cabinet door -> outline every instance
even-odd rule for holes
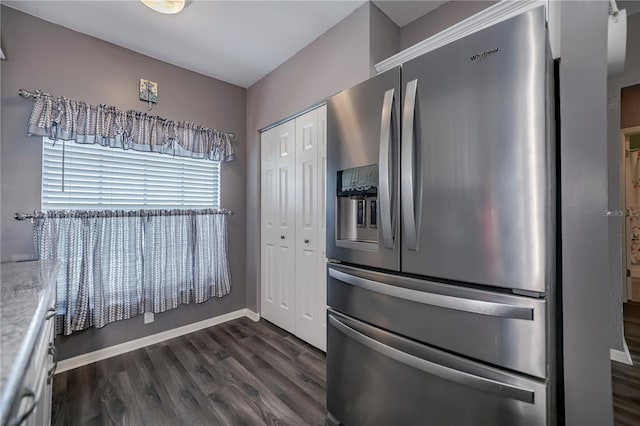
[[[22,426],[44,426],[50,424],[51,416],[51,407],[52,385],[48,378],[54,362],[49,348],[53,347],[54,337],[54,318],[49,318],[43,325],[30,357],[30,363],[24,374],[23,381],[20,386],[19,402],[16,410],[8,417],[12,419],[11,424],[15,423],[24,416],[24,420],[18,424]],[[50,306],[56,304],[52,299]]]
[[[291,333],[295,333],[295,278],[294,274],[295,264],[295,253],[293,247],[295,235],[295,142],[295,123],[291,121],[264,132],[261,137],[262,153],[262,224],[261,285],[262,315],[268,320]]]
[[[327,290],[327,275],[326,266],[327,262],[326,251],[326,196],[327,192],[326,183],[327,134],[326,117],[326,105],[318,109],[318,154],[318,165],[317,169],[318,175],[318,223],[317,237],[318,245],[317,271],[316,275],[318,279],[317,288],[317,307],[318,311],[317,316],[319,322],[317,331],[318,335],[318,347],[326,352],[327,322],[326,324]]]
[[[318,287],[320,283],[317,272],[318,268],[319,251],[322,247],[318,237],[320,227],[319,220],[322,215],[319,213],[318,178],[318,110],[316,109],[296,118],[296,249],[296,335],[306,341],[318,346],[319,324],[319,299]]]

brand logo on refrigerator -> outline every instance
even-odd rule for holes
[[[499,50],[498,46],[496,48],[483,51],[483,52],[470,56],[470,60],[473,61],[479,61],[483,60],[499,51]]]

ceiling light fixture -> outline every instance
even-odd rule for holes
[[[185,4],[185,0],[141,0],[142,3],[151,9],[160,13],[167,14],[174,14],[180,12],[184,8]]]

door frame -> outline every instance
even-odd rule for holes
[[[621,164],[620,171],[620,186],[621,190],[620,205],[620,212],[624,212],[623,218],[620,222],[620,228],[622,244],[622,254],[621,258],[622,276],[623,303],[631,300],[632,294],[632,279],[628,253],[630,242],[630,235],[627,220],[629,214],[627,211],[626,198],[627,158],[627,145],[626,138],[631,135],[640,133],[640,125],[633,127],[620,129]],[[627,270],[630,273],[627,275]]]

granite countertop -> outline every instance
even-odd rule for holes
[[[20,390],[19,387],[22,381],[49,308],[48,301],[52,300],[52,295],[55,291],[55,278],[58,264],[54,261],[31,261],[0,264],[1,275],[0,292],[0,425],[4,425],[14,400]]]

